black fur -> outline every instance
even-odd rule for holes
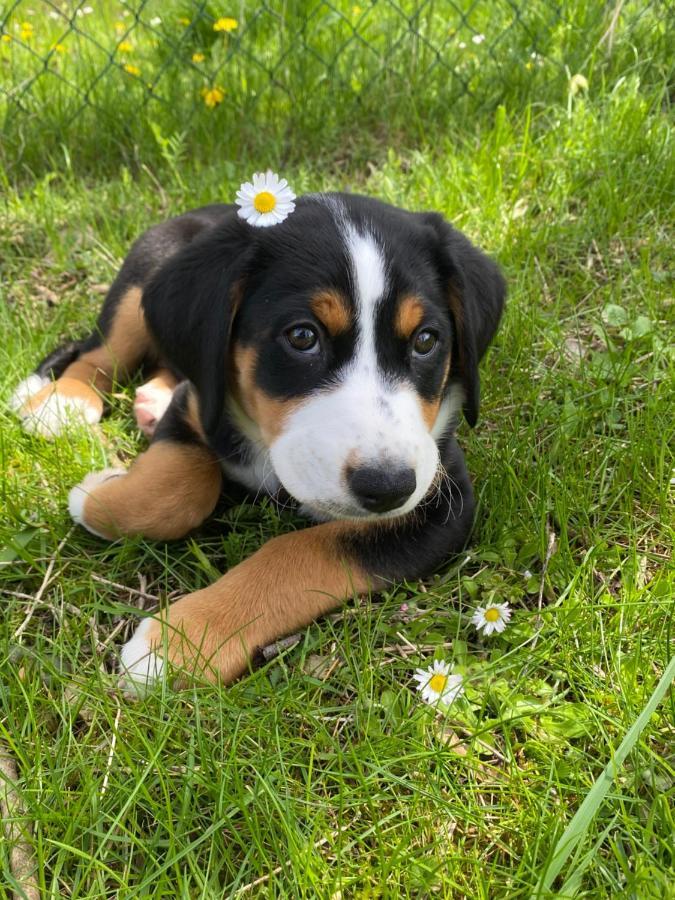
[[[376,326],[378,365],[393,378],[405,378],[425,400],[439,397],[449,358],[452,364],[445,390],[462,385],[465,417],[472,427],[477,422],[480,395],[478,365],[500,321],[506,286],[497,265],[437,214],[407,212],[372,199],[348,194],[300,198],[295,212],[284,222],[269,229],[252,227],[241,221],[234,206],[213,204],[152,228],[135,243],[109,293],[91,338],[54,351],[37,371],[56,376],[81,352],[99,345],[109,331],[120,298],[134,285],[143,288],[142,307],[161,359],[183,380],[154,440],[194,441],[200,439],[186,420],[187,394],[191,383],[198,396],[200,415],[208,444],[221,459],[244,459],[248,444],[229,418],[227,403],[231,343],[256,349],[258,386],[272,397],[285,399],[328,388],[356,349],[356,326],[334,337],[322,333],[321,353],[311,356],[294,354],[284,336],[290,326],[311,320],[310,301],[317,290],[333,289],[348,299],[354,296],[353,278],[342,235],[338,205],[347,212],[349,223],[372,234],[387,261],[387,295],[381,299]],[[344,544],[348,553],[373,574],[386,580],[425,576],[464,545],[470,532],[474,505],[472,489],[461,451],[450,434],[439,437],[441,456],[449,476],[439,493],[393,525],[355,532]],[[438,334],[438,344],[430,356],[418,359],[394,328],[398,300],[407,295],[417,296],[423,304],[426,322]]]

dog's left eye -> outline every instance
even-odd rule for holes
[[[288,329],[285,334],[288,342],[295,350],[302,352],[312,352],[318,349],[318,334],[314,329],[307,325],[299,325]]]
[[[438,337],[436,333],[428,329],[423,329],[417,333],[412,346],[413,352],[416,356],[425,356],[432,352],[438,342]]]

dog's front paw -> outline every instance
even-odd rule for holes
[[[153,683],[161,678],[164,670],[164,660],[151,649],[151,636],[160,630],[157,621],[152,618],[146,618],[139,624],[130,640],[123,645],[120,652],[120,660],[122,680],[122,686],[128,693],[143,694],[151,687]]]
[[[99,471],[90,473],[77,485],[70,490],[68,498],[68,509],[73,520],[95,535],[107,539],[109,536],[96,529],[87,518],[87,505],[98,487],[114,478],[126,475],[125,469],[109,468]]]
[[[141,386],[136,390],[134,404],[134,413],[138,427],[149,439],[153,436],[158,423],[170,405],[174,390],[156,379]]]
[[[77,379],[61,378],[55,382],[33,373],[19,384],[10,398],[9,406],[20,418],[24,429],[29,433],[51,438],[58,436],[71,424],[96,424],[103,414],[103,401],[93,388]]]

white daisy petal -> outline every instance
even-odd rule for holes
[[[280,223],[295,210],[295,195],[288,185],[287,179],[282,179],[269,168],[266,172],[256,172],[252,177],[252,181],[243,183],[236,194],[236,203],[240,208],[237,214],[251,225],[258,227],[267,227]]]
[[[471,618],[471,622],[480,633],[481,630],[486,637],[494,633],[502,633],[506,628],[512,616],[512,611],[509,606],[508,602],[499,604],[494,602],[483,607],[477,607]]]

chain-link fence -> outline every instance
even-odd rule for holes
[[[109,0],[71,3],[48,0],[14,0],[0,14],[0,111],[5,163],[37,166],[56,152],[90,161],[131,156],[148,138],[159,153],[170,154],[172,137],[189,134],[192,152],[221,150],[233,154],[260,141],[295,143],[323,133],[327,142],[342,141],[346,152],[357,130],[374,138],[401,132],[433,140],[433,129],[459,123],[496,105],[563,96],[575,75],[574,91],[632,71],[643,77],[667,78],[673,9],[672,0],[613,0],[609,3],[567,0],[398,0],[246,2],[242,0]]]

